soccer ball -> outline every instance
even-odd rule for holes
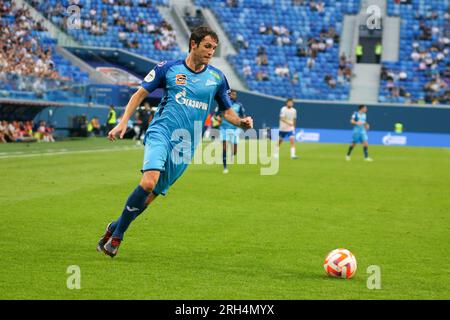
[[[325,259],[324,266],[325,271],[328,275],[333,277],[350,279],[355,275],[357,268],[357,264],[355,256],[347,249],[340,248],[332,251],[327,255]]]

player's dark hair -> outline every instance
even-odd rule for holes
[[[218,35],[210,28],[206,26],[200,26],[195,28],[192,32],[190,36],[189,43],[189,53],[191,50],[191,42],[194,41],[198,46],[202,40],[208,35],[214,40],[218,43],[219,43]]]
[[[365,107],[367,106],[363,104],[361,104],[360,106],[359,104],[358,110],[360,110],[364,108]]]
[[[287,98],[286,101],[286,103],[290,101],[293,101],[295,99],[291,98]]]

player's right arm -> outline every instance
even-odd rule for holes
[[[122,139],[127,129],[127,124],[129,120],[137,108],[148,94],[158,88],[162,88],[166,85],[165,76],[168,66],[165,61],[160,63],[153,69],[149,73],[144,79],[141,83],[141,87],[133,94],[129,101],[127,105],[123,116],[121,120],[118,125],[111,130],[108,134],[109,140],[114,141],[117,134],[119,134],[120,138]]]
[[[294,125],[293,124],[291,121],[287,120],[285,115],[284,108],[282,108],[280,112],[280,121],[285,123],[290,126]]]
[[[127,129],[127,124],[129,120],[137,108],[142,102],[149,92],[141,86],[132,96],[129,101],[120,122],[108,133],[109,140],[114,141],[117,134],[119,134],[120,139],[122,139]]]
[[[359,122],[356,114],[357,113],[354,113],[351,118],[351,121],[350,121],[352,125],[361,125],[364,123],[360,121]]]
[[[293,124],[292,122],[288,120],[283,117],[280,117],[280,121],[281,121],[289,125],[290,126],[294,125]]]

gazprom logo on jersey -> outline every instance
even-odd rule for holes
[[[320,140],[320,133],[318,132],[305,132],[304,130],[300,130],[296,135],[296,140],[300,142],[319,142]]]
[[[189,99],[190,98],[186,98],[186,90],[183,90],[175,95],[175,99],[178,104],[184,105],[186,106],[204,110],[208,110],[208,104],[201,101]]]
[[[391,135],[389,132],[387,135],[383,136],[382,141],[384,145],[406,145],[407,143],[407,137],[402,135]]]

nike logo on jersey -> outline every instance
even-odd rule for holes
[[[208,79],[206,83],[205,82],[205,86],[210,86],[217,85],[218,83],[209,79]]]
[[[131,207],[130,208],[127,204],[126,209],[130,212],[132,212],[139,211],[139,208]]]
[[[192,79],[192,83],[196,83],[202,79]]]

